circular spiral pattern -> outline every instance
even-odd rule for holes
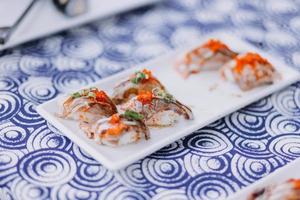
[[[111,61],[106,59],[98,59],[95,61],[94,68],[95,72],[101,77],[105,77],[116,73],[122,70],[124,66],[116,62]]]
[[[81,71],[88,71],[92,70],[92,66],[91,63],[85,60],[81,59],[68,57],[66,56],[61,56],[61,55],[56,57],[52,59],[51,58],[51,63],[60,71],[74,70]]]
[[[10,122],[5,123],[1,124],[0,125],[0,147],[2,147],[8,149],[21,149],[26,147],[26,142],[29,135],[29,131],[27,129],[17,126],[14,124]]]
[[[22,96],[30,101],[35,103],[38,104],[49,100],[55,97],[57,93],[55,88],[52,85],[51,79],[30,77],[26,82],[22,83],[19,87],[19,92]]]
[[[5,55],[0,57],[0,74],[3,75],[5,74],[7,76],[12,74],[16,74],[19,70],[18,65],[20,58],[20,56],[18,55]]]
[[[19,64],[21,71],[28,75],[37,76],[47,76],[51,75],[54,71],[54,69],[50,62],[48,58],[38,57],[25,55],[23,56],[22,56],[19,62]]]
[[[268,0],[265,5],[268,11],[274,15],[277,15],[290,14],[297,11],[297,7],[294,3],[293,1],[287,0]]]
[[[274,154],[281,157],[283,159],[289,161],[293,160],[299,157],[300,157],[300,136],[298,135],[294,135],[290,134],[292,135],[283,135],[276,137],[272,138],[272,139],[269,144],[269,150]]]
[[[274,170],[274,163],[272,163],[265,159],[248,158],[244,156],[238,155],[240,154],[235,154],[232,159],[231,162],[231,167],[233,175],[242,183],[245,185],[247,185],[267,175]]]
[[[289,25],[293,31],[299,34],[300,34],[300,17],[298,16],[293,18],[292,18],[289,23]]]
[[[1,197],[2,197],[6,200],[14,200],[13,195],[10,189],[6,187],[2,187],[2,190],[1,188],[0,193]]]
[[[185,184],[189,179],[190,178],[186,171],[183,167],[183,161],[181,160],[163,160],[151,159],[147,158],[143,160],[142,165],[142,170],[144,175],[147,180],[153,184],[161,187],[170,188],[174,188],[179,187]]]
[[[29,127],[37,126],[42,124],[46,121],[36,112],[35,105],[32,103],[27,101],[26,103],[25,100],[23,106],[20,110],[17,115],[14,116],[11,120],[11,122],[15,123],[17,125]]]
[[[185,148],[182,140],[178,140],[178,141],[171,143],[173,144],[168,145],[156,152],[150,155],[151,158],[164,159],[169,159],[181,157],[188,153],[189,151],[189,149]]]
[[[268,137],[268,135],[265,129],[264,118],[262,117],[253,115],[245,114],[241,112],[236,112],[226,117],[225,118],[225,122],[228,127],[229,128],[236,134],[244,138],[251,139],[260,139]]]
[[[239,25],[252,24],[259,23],[261,19],[261,17],[257,15],[254,11],[243,9],[241,9],[236,12],[234,12],[231,14],[231,18],[232,20],[235,25]]]
[[[224,199],[225,199],[231,194],[237,190],[239,189],[239,188],[238,184],[221,174],[209,173],[210,174],[204,173],[200,175],[199,175],[192,180],[189,184],[187,188],[187,191],[188,199],[203,200]]]
[[[297,40],[290,34],[286,32],[278,30],[274,30],[266,34],[265,38],[268,45],[268,46],[272,47],[276,49],[291,49],[295,48],[297,44]]]
[[[266,129],[269,134],[273,136],[285,134],[294,133],[300,133],[300,120],[297,118],[291,118],[283,116],[276,112],[272,112],[266,119]]]
[[[65,136],[58,134],[52,132],[47,125],[44,125],[34,130],[30,135],[27,141],[27,146],[26,146],[29,151],[33,151],[41,149],[47,149],[51,148],[68,150],[69,149],[71,145],[70,140],[65,137]]]
[[[18,113],[19,110],[22,105],[22,101],[21,101],[20,97],[15,94],[11,92],[5,91],[0,91],[0,121],[8,120]]]
[[[189,41],[195,41],[199,40],[200,37],[201,39],[201,33],[198,28],[190,26],[185,26],[181,28],[177,28],[170,37],[170,40],[171,44],[175,47],[179,47],[188,44]]]
[[[0,150],[0,172],[1,170],[0,177],[0,185],[4,185],[16,177],[17,177],[17,166],[20,157],[24,156],[24,154],[22,151],[12,150]]]
[[[167,38],[161,35],[158,30],[152,29],[150,29],[146,27],[142,28],[144,29],[136,29],[134,33],[134,37],[135,41],[141,44],[146,43],[157,43],[165,41]]]
[[[204,172],[211,172],[223,174],[227,171],[229,163],[228,162],[231,158],[225,155],[224,156],[206,157],[196,155],[192,154],[187,154],[184,158],[184,166],[189,174],[192,176],[195,176]]]
[[[112,41],[118,41],[123,42],[130,41],[132,40],[133,28],[133,27],[128,28],[130,27],[124,25],[124,24],[115,25],[114,23],[117,22],[117,18],[113,18],[110,20],[104,21],[107,23],[104,23],[100,24],[98,28],[99,32],[98,31],[99,36],[109,40]],[[128,25],[128,24],[129,23],[125,24]]]
[[[119,171],[114,174],[117,180],[121,183],[127,187],[134,189],[145,190],[152,190],[156,188],[155,186],[148,181],[145,177],[141,168],[141,163],[139,162],[130,165],[124,169]]]
[[[53,56],[59,53],[62,40],[63,37],[61,36],[51,36],[53,37],[46,38],[35,43],[31,43],[30,45],[26,45],[22,50],[25,54],[29,54],[30,55],[48,57]]]
[[[21,82],[17,79],[13,77],[4,76],[0,76],[0,90],[5,90],[16,91],[17,88],[20,83]]]
[[[240,111],[240,112],[245,114],[248,115],[265,116],[267,116],[269,114],[273,107],[271,102],[269,98],[265,98],[263,99],[258,101],[246,107],[241,110]]]
[[[162,191],[158,193],[150,199],[155,200],[169,200],[167,199],[171,200],[173,199],[174,200],[188,200],[188,198],[185,194],[185,191],[183,190],[177,189],[173,189],[175,190],[168,190]]]
[[[112,173],[100,165],[88,165],[84,163],[78,168],[78,170],[74,177],[70,182],[70,185],[77,189],[85,190],[88,191],[92,191],[96,192],[101,190],[111,183],[113,179],[113,177]]]
[[[50,196],[52,200],[58,200],[67,199],[74,200],[72,199],[81,200],[95,200],[99,199],[98,196],[99,195],[95,192],[92,192],[80,190],[74,188],[68,184],[63,184],[65,185],[61,185],[54,187],[51,191],[51,192]]]
[[[98,77],[92,73],[87,73],[75,71],[65,71],[57,74],[53,77],[53,83],[56,89],[63,93],[67,93],[87,85],[88,84],[98,79]]]
[[[141,191],[138,191],[130,189],[118,184],[113,184],[113,185],[106,187],[102,193],[100,194],[100,198],[98,199],[105,200],[112,200],[110,199],[119,200],[146,200],[150,199],[150,196],[147,194]]]
[[[106,47],[105,53],[105,57],[110,60],[114,60],[120,62],[128,62],[132,61],[132,56],[135,48],[136,48],[133,44],[129,43],[121,42],[123,43],[113,43]]]
[[[89,164],[94,164],[94,165],[98,164],[98,162],[82,149],[80,148],[75,144],[72,145],[72,150],[75,156],[75,159],[77,159],[84,163]]]
[[[230,151],[233,147],[231,143],[226,136],[222,133],[215,130],[205,129],[203,129],[191,135],[187,136],[184,140],[184,144],[187,148],[191,149],[191,153],[196,154],[202,156],[218,156]]]
[[[276,110],[282,114],[283,115],[293,117],[299,117],[300,115],[300,89],[295,86],[290,86],[289,88],[281,91],[272,95],[272,102]]]
[[[48,150],[38,150],[30,153],[23,157],[20,162],[18,166],[18,170],[20,174],[24,179],[33,184],[50,187],[68,182],[73,178],[76,172],[76,164],[72,157],[64,151],[47,149]]]
[[[11,185],[11,189],[13,193],[14,199],[31,200],[47,200],[49,196],[49,189],[45,187],[42,187],[38,184],[32,184],[26,181],[27,180],[23,180],[20,178],[18,178],[14,180]]]
[[[135,57],[139,60],[146,60],[157,56],[162,55],[169,51],[169,47],[162,43],[158,42],[156,43],[151,43],[140,45],[134,52],[134,57]]]
[[[271,152],[268,150],[267,145],[267,140],[255,140],[249,139],[237,138],[235,141],[235,146],[237,151],[241,154],[248,157],[261,158],[267,158],[272,156]]]
[[[101,55],[103,51],[103,46],[100,40],[93,36],[75,36],[63,40],[62,49],[63,53],[64,53],[70,57],[85,59],[87,60],[95,58]]]

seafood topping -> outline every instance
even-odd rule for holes
[[[80,124],[81,128],[85,131],[90,138],[93,139],[99,143],[110,146],[115,146],[127,144],[136,142],[142,139],[150,139],[148,127],[139,119],[143,117],[138,113],[129,110],[121,115],[115,114],[108,118],[98,120],[95,124],[82,123]]]
[[[236,53],[229,49],[227,45],[218,40],[212,39],[209,40],[209,41],[197,48],[187,53],[181,58],[177,64],[176,68],[180,74],[182,74],[185,78],[189,76],[191,74],[200,72],[202,70],[216,70],[222,67],[224,64],[232,59],[237,56],[237,53]]]
[[[62,113],[61,117],[70,119],[79,120],[87,122],[93,122],[101,118],[110,116],[117,113],[117,109],[111,100],[104,91],[98,89],[93,87],[94,88],[85,89],[81,90],[70,95],[70,96],[63,104],[62,109]]]
[[[137,84],[141,82],[142,83],[144,83],[152,79],[153,78],[152,75],[151,71],[146,69],[144,69],[144,70],[136,72],[134,76],[131,80],[132,83]]]
[[[221,75],[226,79],[237,83],[239,87],[243,90],[249,90],[253,88],[261,85],[273,83],[274,80],[277,75],[277,73],[272,65],[266,59],[261,57],[260,55],[256,53],[249,52],[245,54],[238,56],[232,61],[225,65],[221,70]]]
[[[133,97],[137,96],[141,91],[152,91],[152,89],[157,87],[163,90],[165,90],[164,86],[152,75],[151,71],[147,70],[148,69],[144,69],[142,70],[137,72],[131,76],[126,80],[122,82],[114,88],[114,91],[112,99],[114,103],[118,105],[126,102]]]
[[[142,119],[147,125],[152,126],[170,126],[177,122],[181,115],[185,119],[190,120],[188,119],[193,119],[193,115],[191,109],[177,101],[173,96],[165,91],[158,88],[154,88],[152,92],[148,91],[141,91],[141,93],[126,103],[120,106],[120,111],[125,113],[128,109],[140,114],[144,117]]]

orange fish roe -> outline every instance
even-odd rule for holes
[[[150,78],[151,76],[152,78],[152,72],[151,71],[147,69],[143,69],[142,72]]]
[[[215,39],[210,39],[208,42],[203,45],[203,47],[208,48],[214,52],[216,52],[221,49],[230,49],[226,46],[228,45],[226,45],[220,41]]]
[[[128,128],[128,126],[121,122],[122,123],[117,124],[114,126],[108,129],[107,130],[105,134],[111,135],[113,136],[117,136],[121,134],[122,132]]]
[[[152,102],[152,98],[153,98],[152,92],[148,91],[141,91],[139,95],[137,96],[137,100],[141,102],[143,104],[150,104]]]
[[[146,78],[141,80],[141,83],[145,83],[153,80],[154,79],[152,75],[152,72],[149,70],[145,69],[144,68],[141,72],[145,74],[147,77]]]
[[[292,184],[295,190],[296,189],[300,189],[300,179],[290,179],[288,182]]]
[[[113,114],[115,115],[112,115],[110,120],[109,121],[110,124],[116,124],[120,122],[120,118],[118,114]]]
[[[128,128],[128,126],[123,123],[120,119],[119,115],[115,114],[113,116],[112,114],[110,121],[109,119],[109,123],[113,125],[112,127],[108,128],[106,132],[104,133],[106,134],[114,136],[116,136],[120,135],[123,131],[124,130]]]
[[[100,92],[98,89],[95,90],[91,92],[94,92],[96,96],[96,100],[100,102],[107,102],[108,104],[109,100],[109,99],[105,92],[101,90]]]
[[[255,68],[257,63],[266,65],[270,65],[270,64],[266,59],[262,58],[259,54],[255,53],[252,53],[250,52],[245,55],[241,57],[237,57],[235,58],[236,64],[235,69],[234,67],[235,72],[240,73],[242,72],[243,68],[247,65],[252,66],[250,67]]]

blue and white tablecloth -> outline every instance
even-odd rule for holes
[[[66,92],[95,81],[175,48],[183,45],[193,38],[215,31],[231,32],[264,50],[276,55],[292,66],[300,69],[300,1],[294,0],[225,0],[166,0],[159,4],[109,18],[12,49],[0,53],[0,199],[32,200],[37,199],[99,199],[103,200],[120,199],[222,199],[274,171],[300,156],[300,82],[234,113],[174,143],[118,172],[112,172],[107,170],[36,113],[35,106],[53,98],[59,93]]]

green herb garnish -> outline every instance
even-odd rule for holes
[[[83,89],[79,91],[72,94],[71,96],[74,98],[79,98],[83,96],[86,96],[96,98],[96,94],[93,92],[91,91],[96,90],[98,89],[96,87],[92,87],[88,89]]]
[[[126,110],[124,114],[123,114],[125,118],[133,120],[141,120],[145,117],[143,115],[134,111],[130,110]]]
[[[72,94],[72,96],[73,98],[77,98],[81,97],[81,94],[78,92],[76,92]]]
[[[140,72],[136,72],[135,75],[136,76],[132,79],[131,80],[132,83],[137,84],[142,80],[147,78],[146,74],[142,72],[138,71]]]
[[[154,88],[152,92],[153,92],[154,96],[158,97],[164,100],[165,101],[171,103],[169,102],[174,102],[175,100],[175,98],[173,97],[174,96],[165,91],[159,88]]]

